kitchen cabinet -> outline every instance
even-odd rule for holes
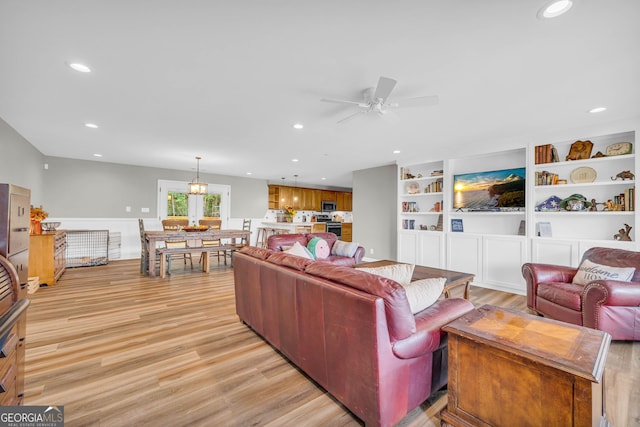
[[[352,242],[352,223],[342,223],[342,231],[341,240],[347,242]]]
[[[55,285],[57,281],[64,272],[66,268],[65,251],[66,253],[66,233],[64,229],[40,234],[34,234],[30,235],[29,271],[31,276],[35,276],[39,277],[39,284]]]
[[[268,209],[273,210],[280,210],[284,209],[288,206],[292,207],[296,210],[315,211],[321,211],[321,201],[332,201],[337,203],[337,210],[344,211],[352,211],[352,192],[340,192],[299,187],[295,187],[275,185],[268,185]]]
[[[323,190],[321,192],[321,201],[328,201],[337,202],[337,194],[335,191]]]
[[[337,192],[336,194],[337,210],[340,211],[352,211],[352,192]]]

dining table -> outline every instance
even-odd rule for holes
[[[229,249],[236,249],[241,246],[238,241],[245,242],[249,242],[250,234],[250,230],[230,229],[207,229],[209,230],[197,231],[175,230],[152,230],[144,232],[145,239],[149,255],[148,260],[148,271],[149,277],[156,277],[155,268],[156,253],[164,248],[158,247],[158,242],[182,240],[191,241],[229,240],[230,244],[224,244],[220,246],[220,250]],[[191,248],[194,253],[211,251],[213,247],[201,247],[195,246]],[[203,263],[203,271],[208,272],[208,252],[206,259]]]

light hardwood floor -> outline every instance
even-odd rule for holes
[[[239,321],[235,313],[232,269],[214,265],[210,274],[177,266],[167,279],[150,279],[139,274],[139,261],[113,261],[107,266],[68,269],[56,286],[41,288],[29,297],[32,302],[28,312],[25,405],[64,405],[66,426],[359,426],[363,423]],[[609,353],[605,381],[609,417],[615,427],[640,426],[640,343],[614,342]],[[446,404],[446,394],[441,393],[407,415],[399,426],[439,426],[438,413]],[[486,303],[526,310],[525,297],[472,287],[470,300],[477,306]]]

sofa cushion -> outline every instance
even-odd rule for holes
[[[537,297],[546,300],[575,311],[581,311],[581,297],[584,286],[579,284],[555,282],[542,282],[538,284],[537,291]]]
[[[345,242],[337,239],[331,250],[332,255],[340,256],[353,257],[359,245],[358,243],[354,242]]]
[[[326,259],[330,254],[330,249],[327,241],[319,237],[314,237],[307,243],[307,248],[312,255],[316,259]]]
[[[253,246],[244,246],[238,251],[258,259],[266,260],[273,252],[272,250]]]
[[[434,304],[439,298],[443,291],[446,278],[428,278],[426,279],[417,280],[403,286],[405,289],[407,297],[412,313],[415,314]]]
[[[298,242],[295,242],[294,245],[287,249],[282,251],[284,253],[312,260],[314,259],[314,257],[307,247],[303,246]]]
[[[573,283],[576,284],[585,285],[594,280],[614,280],[628,282],[632,279],[635,271],[635,267],[614,267],[595,263],[585,258],[580,265],[576,274],[573,279]]]
[[[314,237],[318,237],[324,239],[328,244],[330,249],[332,249],[334,245],[337,240],[337,236],[333,233],[329,232],[321,232],[319,233],[309,233],[305,235],[307,240],[307,242],[314,238]]]
[[[289,254],[285,252],[274,252],[267,258],[267,262],[274,264],[280,265],[295,269],[300,271],[304,271],[306,267],[314,262],[313,260],[298,256]]]
[[[397,263],[378,267],[356,267],[357,269],[393,280],[404,286],[410,284],[415,266],[414,264]]]
[[[403,287],[395,281],[356,269],[348,267],[338,266],[325,262],[316,262],[307,266],[306,273],[327,279],[376,296],[383,299],[384,303],[389,333],[392,339],[405,339],[416,331],[416,324]]]

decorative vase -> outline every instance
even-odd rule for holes
[[[33,234],[42,234],[42,226],[41,221],[31,221],[30,228],[30,233]]]

